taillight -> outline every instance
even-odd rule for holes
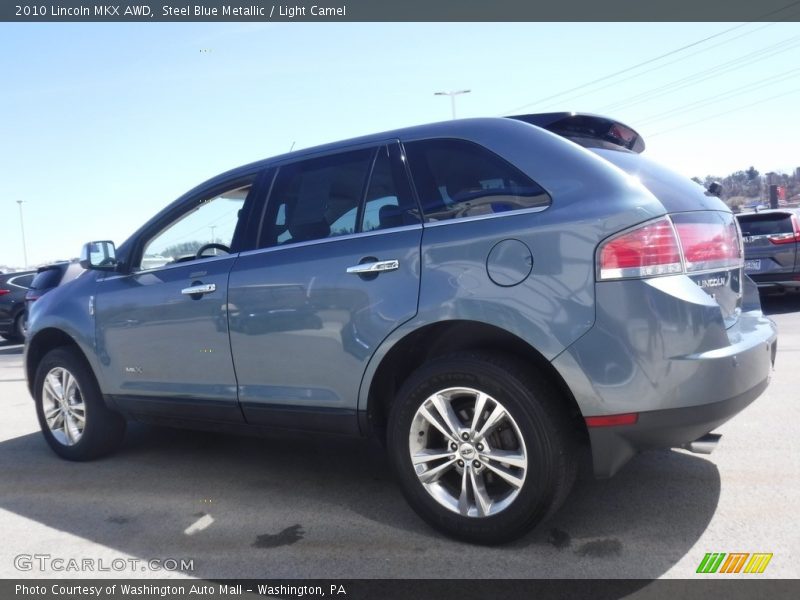
[[[800,224],[796,215],[792,214],[790,218],[793,231],[790,233],[772,235],[768,236],[768,240],[772,243],[777,245],[800,242]]]
[[[599,279],[606,280],[629,278],[640,278],[723,269],[738,268],[743,265],[743,252],[740,235],[733,216],[707,211],[702,211],[661,217],[619,234],[601,244],[598,254]]]
[[[599,254],[599,271],[600,279],[638,278],[679,273],[683,272],[680,251],[674,229],[668,217],[662,217],[619,235],[602,244]]]
[[[6,295],[7,294],[11,292],[11,290],[4,289],[0,289],[0,296]]]
[[[681,245],[687,273],[702,271],[735,268],[742,266],[743,250],[735,221],[732,217],[726,224],[718,213],[710,212],[698,212],[673,215],[672,220],[676,228]]]

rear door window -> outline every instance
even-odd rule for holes
[[[288,164],[280,168],[268,201],[259,247],[265,247],[310,241],[419,223],[418,210],[399,158],[399,147],[381,146],[377,148],[349,151]]]
[[[791,215],[786,213],[767,213],[742,216],[738,217],[743,236],[746,237],[792,233],[793,229],[791,219]]]
[[[373,148],[311,159],[280,167],[268,201],[267,212],[259,246],[264,247],[309,241],[354,233],[356,229],[357,210],[363,193],[374,153]]]
[[[550,203],[550,197],[542,188],[521,171],[491,151],[476,144],[462,140],[438,139],[406,143],[405,148],[414,183],[418,193],[426,221],[437,221],[493,214],[522,209],[547,207]]]

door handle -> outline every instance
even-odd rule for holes
[[[211,293],[216,291],[216,285],[212,283],[210,284],[205,284],[193,285],[189,287],[182,289],[181,292],[184,295],[199,295]]]
[[[383,272],[397,270],[399,267],[399,260],[393,259],[394,260],[377,261],[364,263],[353,266],[347,268],[346,272],[349,274],[356,274],[360,275],[367,274],[377,274]]]

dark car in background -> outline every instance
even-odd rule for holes
[[[25,295],[34,278],[35,272],[31,271],[22,272],[10,273],[0,275],[0,337],[13,342],[21,342],[25,336],[26,308]]]
[[[57,287],[74,279],[84,271],[78,262],[63,261],[39,267],[25,295],[25,303],[28,311],[30,310],[31,304],[40,298],[41,296]]]
[[[787,208],[762,211],[737,215],[743,238],[745,253],[745,273],[755,281],[761,291],[785,291],[800,288],[800,257],[798,253],[800,246],[800,209],[791,209]]]

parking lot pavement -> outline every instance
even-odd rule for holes
[[[491,549],[448,540],[426,526],[410,510],[388,472],[386,458],[375,444],[358,440],[324,439],[255,439],[132,425],[121,452],[91,463],[70,463],[56,458],[42,440],[23,378],[21,346],[0,345],[0,401],[4,413],[0,433],[0,532],[0,577],[170,576],[280,578],[443,577],[512,578],[628,577],[633,578],[691,578],[706,552],[767,552],[775,554],[763,577],[797,578],[800,574],[796,558],[800,553],[798,439],[800,371],[800,295],[766,300],[765,307],[779,325],[779,346],[773,382],[764,396],[718,430],[724,437],[713,455],[700,457],[683,451],[663,451],[640,454],[615,477],[605,481],[593,480],[586,464],[573,493],[559,513],[517,543]],[[193,559],[193,568],[170,574],[138,565],[134,570],[81,572],[14,568],[16,555],[50,554],[52,558],[94,559],[95,570],[117,559]]]

